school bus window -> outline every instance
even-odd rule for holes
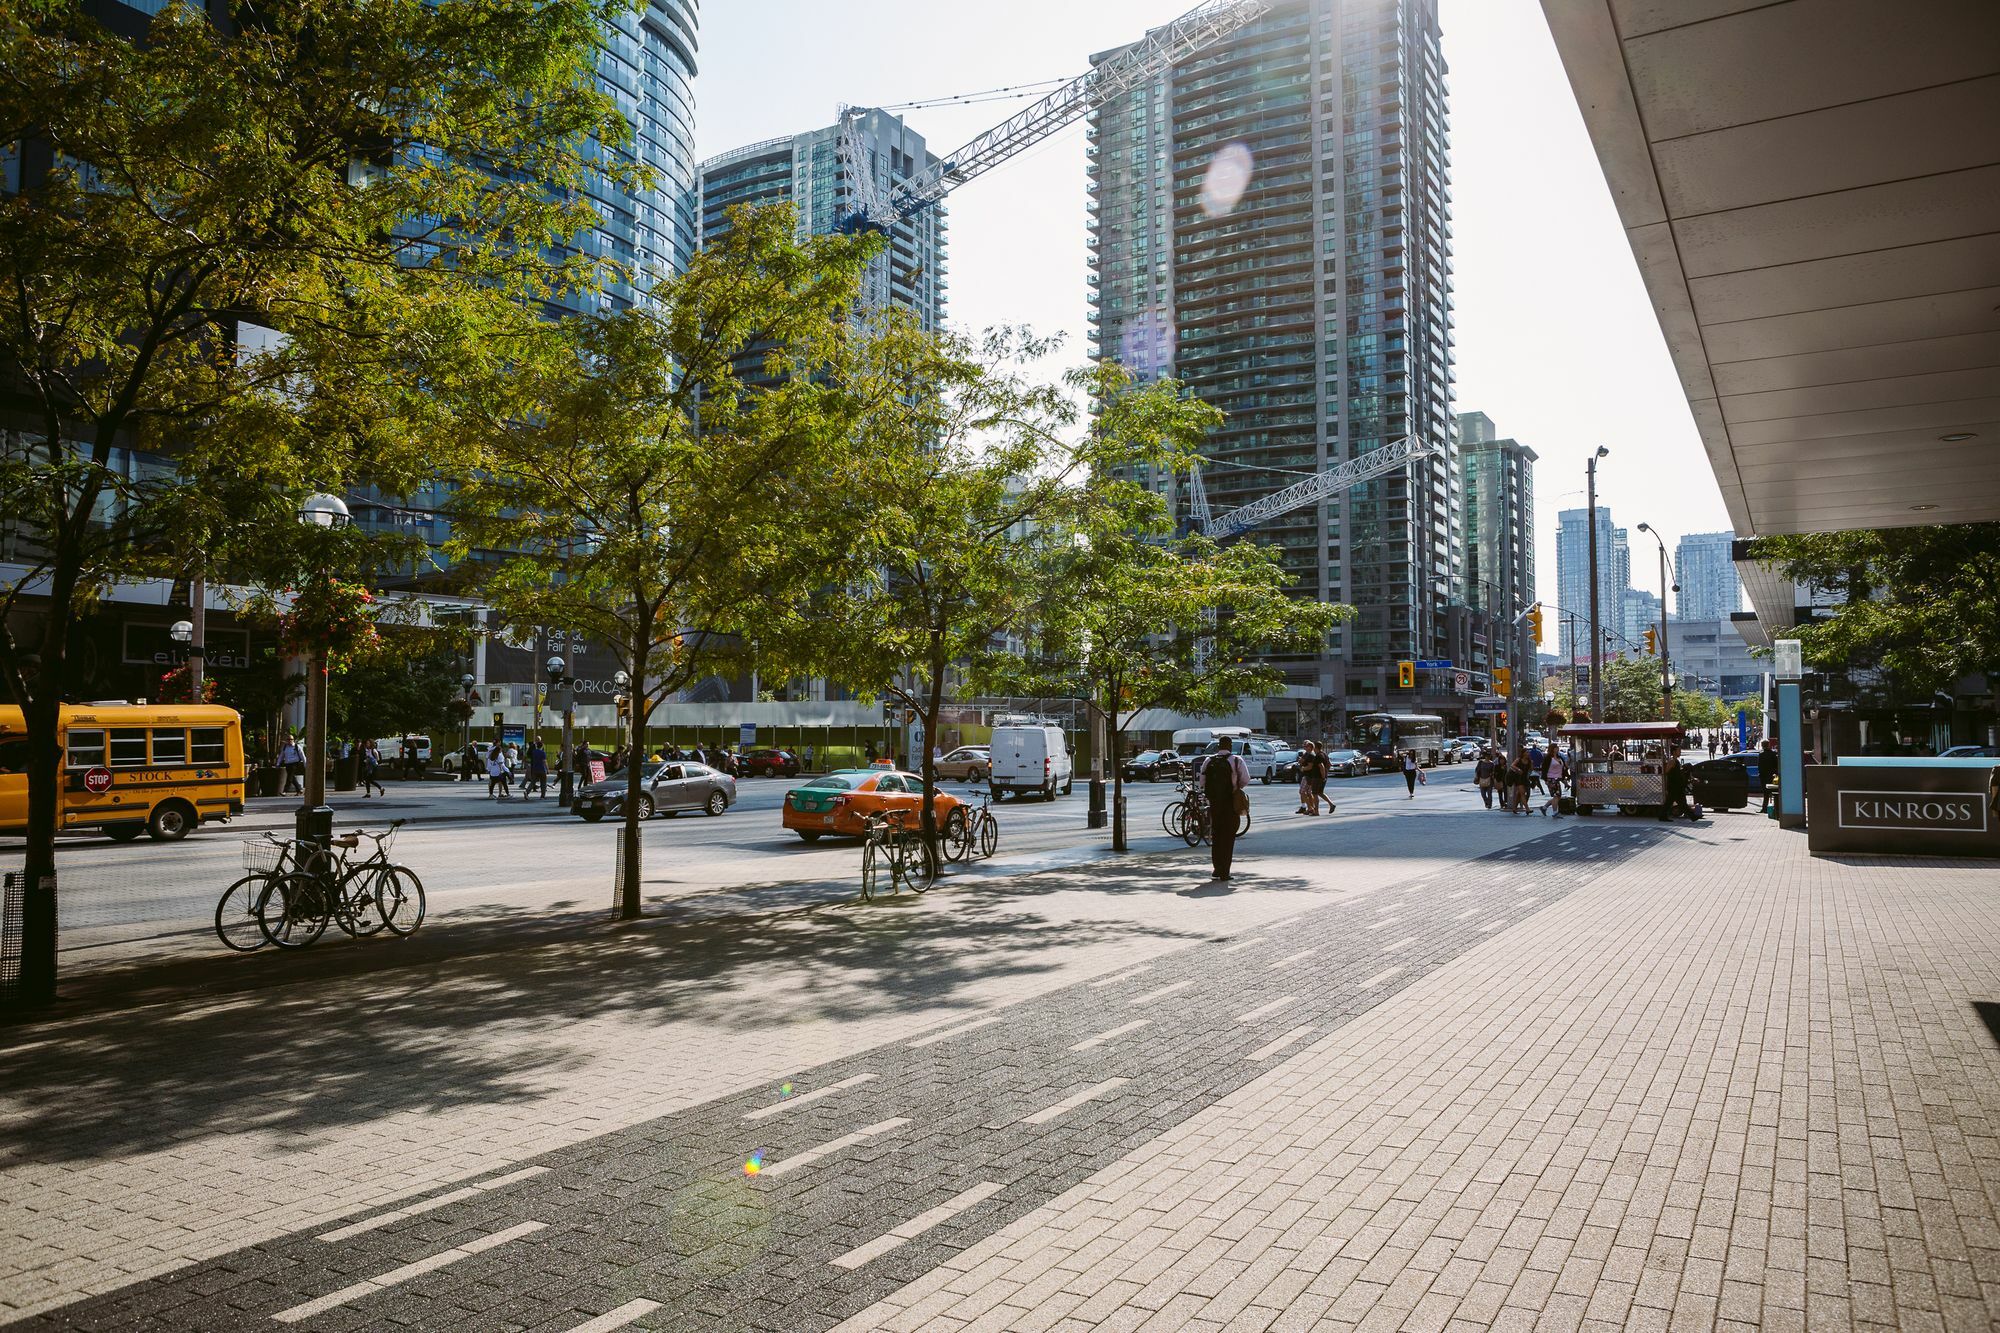
[[[104,766],[106,760],[105,735],[101,730],[72,730],[68,734],[68,766],[78,768],[92,768]]]
[[[227,761],[226,728],[193,728],[191,734],[191,753],[189,762],[199,765],[224,765]]]
[[[0,774],[17,775],[26,773],[29,757],[29,742],[25,737],[0,740]]]
[[[167,730],[156,729],[152,733],[152,763],[156,766],[185,764],[187,760],[187,733],[181,729]]]
[[[147,762],[147,731],[142,728],[117,728],[110,731],[110,764],[115,767],[144,767]]]

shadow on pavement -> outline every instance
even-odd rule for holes
[[[281,957],[272,952],[199,960],[134,974],[67,1001],[51,1022],[11,1029],[0,1059],[12,1162],[79,1162],[165,1148],[188,1138],[247,1129],[295,1137],[300,1150],[316,1146],[319,1130],[406,1113],[529,1101],[598,1053],[557,1036],[571,1023],[623,1015],[640,1056],[671,1062],[671,1049],[644,1052],[648,1028],[695,1015],[725,1039],[788,1023],[879,1017],[885,1001],[937,1004],[978,983],[1048,971],[1073,948],[1144,937],[1193,941],[1208,936],[1126,920],[1047,919],[1025,903],[1055,893],[1171,893],[1205,879],[1204,868],[1147,860],[975,882],[961,889],[872,905],[809,903],[771,912],[773,897],[759,894],[756,914],[719,914],[714,903],[613,926],[603,910],[561,916],[521,909],[399,941],[368,941]],[[1305,880],[1258,875],[1260,890],[1305,890]],[[783,1013],[773,1013],[773,989],[783,990]]]

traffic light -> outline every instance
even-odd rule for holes
[[[1658,649],[1658,634],[1657,629],[1648,627],[1644,632],[1645,652],[1649,655],[1657,655]]]
[[[1531,607],[1526,616],[1526,621],[1534,643],[1539,644],[1542,637],[1543,615],[1541,603],[1537,602]]]
[[[1492,681],[1495,694],[1504,697],[1510,696],[1512,691],[1511,668],[1497,667],[1492,671]]]
[[[1415,663],[1411,660],[1403,660],[1398,662],[1398,688],[1406,690],[1415,689],[1416,679]]]

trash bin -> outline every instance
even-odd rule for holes
[[[358,786],[359,754],[355,752],[336,759],[333,764],[334,782],[336,791],[351,792]]]

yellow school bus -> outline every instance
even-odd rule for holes
[[[234,709],[215,705],[144,705],[93,703],[59,707],[59,738],[62,748],[57,831],[98,828],[117,841],[130,841],[143,832],[160,841],[177,841],[205,822],[224,820],[242,811],[245,792],[245,764],[240,716]],[[23,835],[28,819],[27,737],[21,709],[0,706],[0,835]]]

